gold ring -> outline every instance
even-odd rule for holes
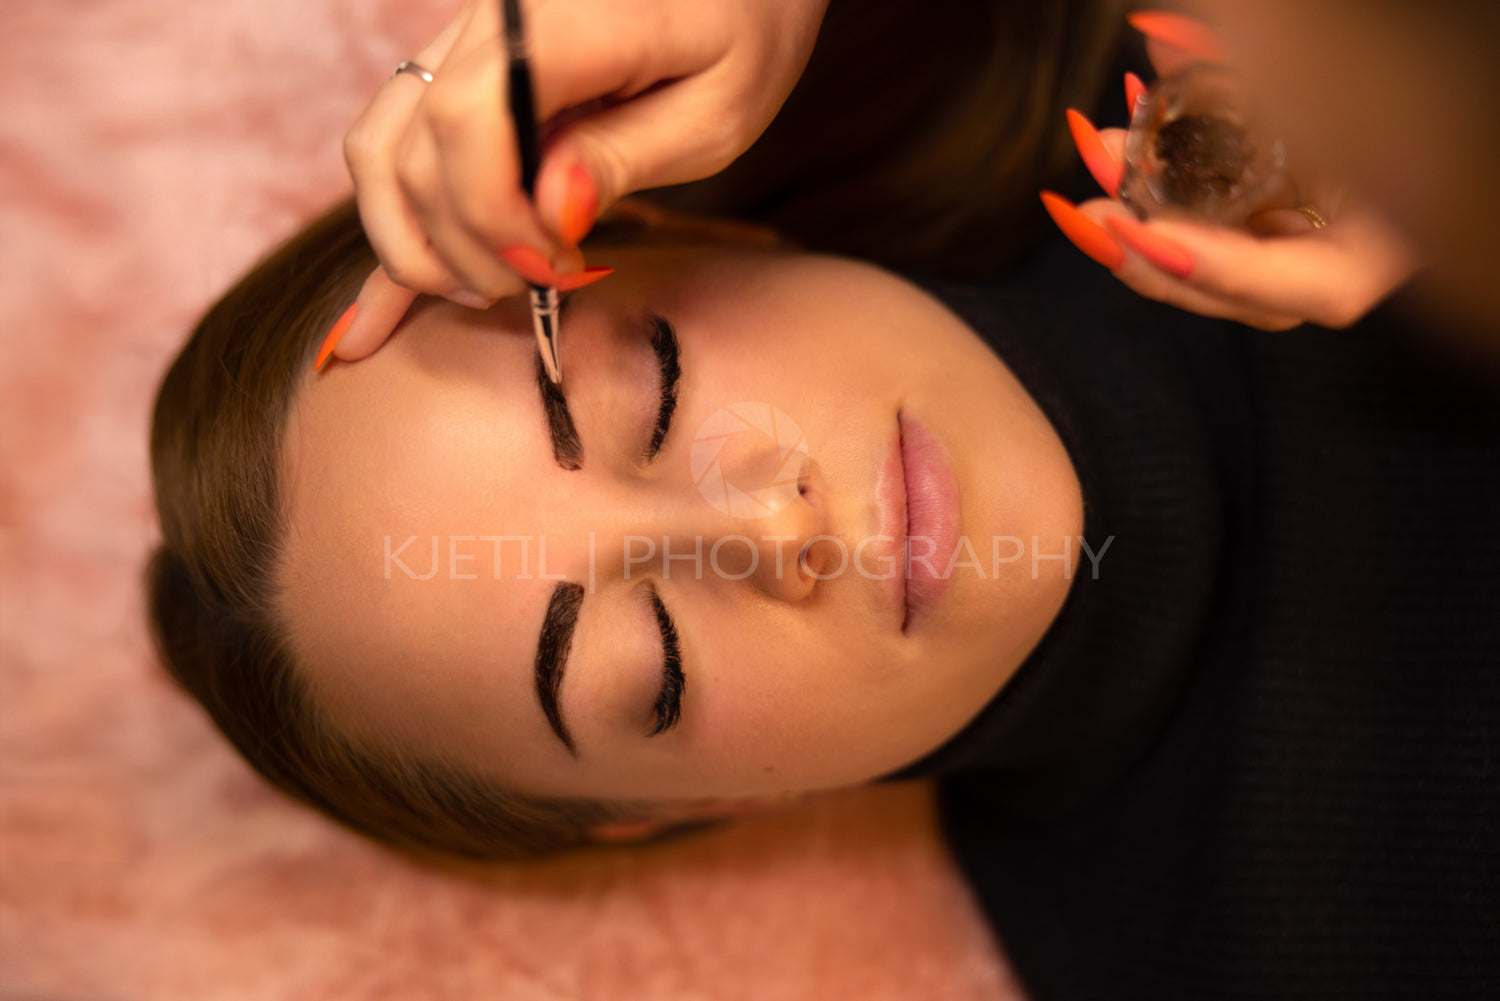
[[[1328,221],[1319,213],[1314,209],[1308,206],[1298,206],[1295,210],[1304,216],[1311,224],[1316,231],[1324,228],[1328,225]]]

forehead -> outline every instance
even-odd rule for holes
[[[546,531],[546,512],[558,513],[565,497],[548,495],[558,470],[551,460],[532,370],[534,346],[528,327],[439,304],[417,310],[385,348],[358,364],[333,366],[304,385],[287,428],[283,482],[289,505],[282,599],[294,649],[323,705],[342,719],[369,719],[382,733],[415,739],[423,733],[416,721],[448,717],[453,685],[478,696],[504,682],[502,638],[540,623],[548,591],[539,580],[493,579],[499,575],[478,572],[482,536],[536,535]],[[512,718],[493,721],[513,728],[535,723],[514,698],[500,698],[498,689],[484,702]]]

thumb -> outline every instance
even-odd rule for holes
[[[636,191],[702,179],[724,168],[757,137],[737,137],[725,117],[708,114],[687,90],[670,85],[571,121],[550,138],[536,186],[536,203],[541,222],[568,244],[577,244],[589,230],[598,214],[621,198]]]

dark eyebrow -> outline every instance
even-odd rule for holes
[[[562,392],[558,385],[552,383],[546,372],[539,351],[535,356],[535,374],[555,459],[566,470],[577,470],[581,468],[583,450],[580,438]]]
[[[582,584],[562,582],[555,586],[548,604],[540,634],[535,665],[535,684],[539,702],[552,730],[576,758],[578,752],[562,718],[558,701],[558,693],[563,679],[570,647],[585,589]]]

